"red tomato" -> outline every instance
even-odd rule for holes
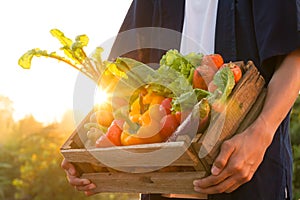
[[[204,89],[202,90],[207,90],[207,85],[202,75],[201,74],[201,66],[199,67],[194,70],[193,79],[193,87],[195,88]]]
[[[207,85],[212,81],[215,74],[217,70],[215,67],[212,67],[208,65],[203,64],[205,65],[201,65],[195,69],[193,76],[193,87],[205,90],[209,89]]]
[[[162,129],[160,131],[160,135],[165,139],[166,139],[172,135],[175,130],[176,130],[179,125],[179,124],[175,116],[176,115],[170,114],[165,116],[164,116],[160,122],[162,127]]]
[[[198,133],[203,133],[207,128],[209,124],[210,120],[210,115],[208,115],[202,119],[200,118],[198,126]]]
[[[165,98],[161,103],[161,107],[165,109],[166,114],[170,114],[171,112],[172,105],[171,102],[172,102],[172,98]]]
[[[212,59],[212,60],[215,65],[218,69],[221,68],[221,67],[224,63],[224,61],[221,55],[219,54],[212,54],[208,56]]]
[[[111,125],[108,129],[106,135],[109,140],[115,145],[117,146],[121,146],[122,145],[121,142],[121,137],[122,129],[119,127],[122,127],[124,122],[119,120],[114,120]]]
[[[179,125],[183,120],[181,119],[182,117],[182,113],[179,111],[178,110],[175,114],[175,117]]]
[[[234,77],[235,83],[239,83],[237,82],[241,79],[242,75],[242,71],[240,67],[234,64],[231,65],[231,63],[229,66],[234,75]]]
[[[186,119],[189,114],[189,112],[184,112],[178,111],[174,114],[176,119],[179,125],[180,123],[181,125],[181,121],[182,122]]]
[[[204,55],[202,60],[201,65],[205,65],[210,67],[216,70],[216,71],[221,68],[221,67],[224,63],[224,61],[221,55],[219,54],[212,54],[208,55]]]

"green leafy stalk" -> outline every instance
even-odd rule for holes
[[[94,69],[94,68],[86,54],[83,49],[85,47],[88,45],[89,39],[86,35],[80,35],[75,38],[75,42],[74,42],[69,38],[64,35],[64,33],[57,29],[52,29],[50,32],[54,37],[58,39],[63,46],[62,48],[61,46],[61,50],[63,50],[65,55],[75,62],[75,64],[83,65],[82,66],[81,72],[86,72],[85,71],[93,77],[93,79],[95,79],[100,75]]]
[[[104,50],[102,47],[96,47],[95,51],[91,53],[90,59],[94,65],[92,65],[94,68],[98,73],[102,74],[105,69],[104,65],[105,66],[106,65],[102,60],[102,54]]]
[[[55,52],[48,53],[46,50],[40,50],[39,48],[35,48],[30,50],[25,53],[19,58],[18,63],[22,68],[26,69],[30,69],[31,67],[32,60],[34,56],[37,57],[42,57],[42,56],[56,59],[60,61],[64,62],[73,67],[73,68],[82,72],[88,77],[92,79],[93,79],[93,76],[91,74],[87,73],[85,73],[83,69],[82,69],[71,60],[65,58],[60,56]]]
[[[89,39],[86,35],[80,35],[76,37],[74,42],[69,38],[64,35],[64,33],[57,29],[49,30],[53,37],[57,38],[62,45],[61,49],[66,57],[61,56],[54,52],[49,53],[45,50],[42,50],[38,48],[31,49],[22,55],[19,60],[18,63],[22,68],[26,69],[30,69],[33,57],[42,57],[42,56],[56,59],[64,62],[68,64],[74,68],[74,69],[78,70],[84,74],[88,77],[97,82],[98,79],[101,73],[104,69],[106,65],[102,63],[101,54],[103,50],[99,51],[99,49],[96,50],[97,56],[90,59],[86,54],[83,48],[87,46]]]
[[[63,46],[62,48],[61,46],[61,50],[63,50],[66,56],[67,56],[77,64],[81,64],[85,61],[87,57],[83,50],[84,47],[87,46],[89,40],[87,36],[85,35],[80,35],[76,37],[75,42],[65,36],[64,33],[57,29],[52,29],[50,32],[52,35],[53,36],[58,39]]]
[[[79,68],[73,63],[71,61],[60,56],[55,52],[49,53],[45,50],[40,50],[39,48],[35,48],[28,51],[24,54],[22,55],[18,61],[18,63],[22,68],[26,69],[30,69],[31,67],[31,63],[34,56],[38,57],[42,57],[41,56],[54,58],[60,61],[62,61],[70,65],[76,69],[79,70]]]

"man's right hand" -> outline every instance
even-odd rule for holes
[[[92,190],[96,188],[96,185],[90,181],[91,180],[79,178],[79,175],[74,166],[74,165],[64,159],[61,164],[61,167],[65,170],[67,177],[68,180],[71,185],[79,191],[84,191],[84,193],[88,196],[93,195],[94,193]]]

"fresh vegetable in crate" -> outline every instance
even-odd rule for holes
[[[160,67],[155,71],[142,64],[142,73],[135,69],[131,77],[141,77],[149,74],[144,79],[139,87],[131,85],[127,82],[130,82],[128,78],[122,82],[120,87],[116,86],[115,90],[115,94],[120,94],[119,99],[123,96],[122,92],[124,88],[129,85],[133,88],[138,88],[129,92],[131,95],[128,101],[127,113],[120,115],[115,113],[115,117],[124,121],[123,125],[119,127],[119,132],[115,135],[120,135],[121,141],[120,145],[130,145],[156,143],[170,141],[171,137],[187,116],[191,114],[195,106],[199,106],[197,116],[199,120],[197,126],[196,132],[203,133],[209,125],[210,120],[211,108],[220,113],[234,86],[242,76],[234,76],[233,70],[240,69],[235,63],[224,64],[221,55],[204,55],[194,53],[184,56],[180,54],[177,50],[169,50],[162,58],[160,62]],[[208,91],[208,87],[204,88],[200,88],[196,86],[199,80],[208,85],[214,84],[214,90]],[[106,142],[102,142],[102,138],[98,138],[96,147],[107,147]],[[211,56],[216,59],[210,59]],[[131,62],[137,62],[132,59]],[[214,62],[218,62],[217,66]]]
[[[66,56],[62,56],[55,52],[50,53],[36,48],[28,51],[19,60],[19,65],[26,69],[30,68],[32,58],[43,56],[53,58],[65,62],[94,81],[102,91],[108,93],[109,99],[103,104],[95,107],[94,112],[85,127],[87,130],[88,146],[103,147],[164,142],[175,140],[174,134],[180,130],[184,121],[185,126],[195,122],[187,117],[193,115],[197,120],[195,132],[204,132],[210,121],[211,110],[221,112],[233,88],[242,76],[241,68],[233,63],[224,64],[222,56],[218,54],[206,55],[193,52],[183,55],[174,49],[167,51],[160,60],[160,67],[155,71],[148,66],[133,59],[120,57],[114,61],[102,60],[101,55],[103,49],[99,46],[89,58],[83,49],[88,43],[88,36],[79,34],[73,42],[57,29],[52,29],[51,34],[58,39],[63,46],[61,49]]]

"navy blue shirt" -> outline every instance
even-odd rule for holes
[[[296,0],[219,0],[217,19],[215,45],[215,52],[221,54],[224,58],[226,62],[241,60],[245,61],[252,60],[255,64],[268,83],[274,73],[275,67],[279,65],[286,55],[292,51],[300,47],[300,39],[298,31],[297,8]],[[209,199],[218,199],[251,200],[264,199],[268,200],[285,199],[287,194],[287,199],[291,199],[292,193],[292,156],[289,132],[289,114],[283,121],[277,130],[272,143],[267,150],[263,161],[254,175],[250,182],[246,183],[230,194],[209,195]],[[161,27],[170,29],[181,32],[182,31],[184,15],[184,0],[134,0],[128,12],[120,29],[120,33],[127,30],[143,27]],[[136,49],[123,55],[137,59],[145,63],[159,63],[159,60],[165,51],[160,49],[140,49],[138,45]],[[123,41],[117,39],[112,50],[111,58],[119,57],[118,47]],[[179,49],[181,40],[177,38],[173,48]],[[151,199],[149,195],[143,195],[144,200]]]

